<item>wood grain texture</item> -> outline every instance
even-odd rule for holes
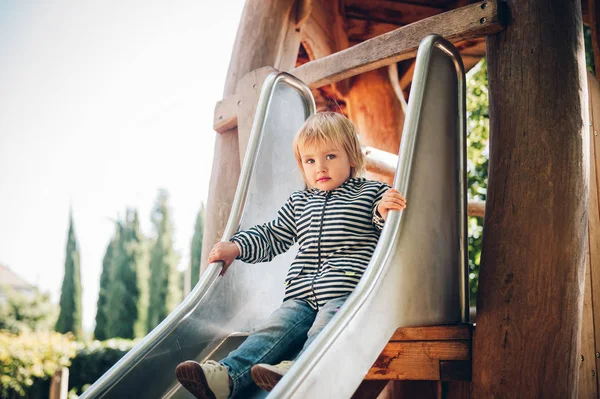
[[[587,126],[586,75],[583,44],[580,3],[574,0],[515,0],[510,2],[512,20],[506,30],[488,38],[488,64],[490,103],[490,150],[488,195],[486,203],[477,310],[477,329],[473,342],[473,397],[548,397],[575,398],[577,393],[579,360],[578,355],[583,298],[584,265],[587,242],[588,191],[587,139]]]
[[[469,324],[459,324],[457,325],[431,326],[417,327],[405,327],[397,329],[390,340],[391,341],[432,341],[455,340],[467,340],[472,338],[473,325]]]
[[[432,33],[436,33],[453,42],[461,41],[484,37],[498,32],[503,29],[497,0],[491,0],[478,3],[431,17],[400,28],[325,57],[303,64],[290,72],[303,81],[312,89],[321,87],[333,83],[404,60],[415,57],[418,46],[423,38]],[[236,125],[235,119],[236,115],[232,111],[237,100],[235,93],[224,95],[224,100],[218,102],[215,111],[214,129],[219,132]],[[257,65],[254,69],[265,65]]]
[[[596,78],[588,73],[589,91],[589,97],[592,104],[590,118],[592,125],[588,131],[590,139],[589,153],[590,171],[590,190],[588,236],[588,255],[586,275],[586,283],[587,281],[588,270],[591,289],[592,313],[594,341],[594,353],[600,353],[600,233],[600,126],[600,84]],[[585,382],[585,386],[591,388],[591,382],[595,382],[596,393],[600,395],[600,387],[598,379],[598,372],[600,368],[600,358],[595,357],[595,368],[588,363],[581,366],[584,370],[580,377],[580,381]],[[586,348],[583,343],[589,343],[589,329],[582,331],[582,349]],[[582,327],[587,327],[584,312],[584,323]],[[587,322],[591,321],[588,315]],[[591,375],[593,370],[595,375]]]

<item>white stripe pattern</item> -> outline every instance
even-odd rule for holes
[[[390,186],[384,183],[358,178],[351,178],[334,190],[326,192],[316,189],[295,191],[279,211],[275,220],[237,233],[230,239],[239,245],[241,252],[239,259],[247,263],[267,262],[286,251],[297,241],[299,245],[298,253],[291,265],[285,280],[286,288],[284,300],[293,299],[303,299],[316,310],[330,300],[351,293],[363,274],[375,249],[384,221],[376,211],[379,201]]]

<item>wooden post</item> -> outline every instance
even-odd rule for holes
[[[506,30],[488,38],[487,46],[490,99],[490,142],[489,185],[485,211],[484,234],[477,309],[477,326],[474,337],[473,398],[512,397],[527,398],[540,397],[575,398],[577,394],[585,257],[587,241],[588,195],[588,120],[586,78],[580,2],[575,0],[510,0],[511,23]]]
[[[384,67],[373,71],[367,72],[352,78],[349,92],[346,97],[350,118],[355,124],[359,132],[362,146],[370,146],[394,154],[398,153],[404,121],[404,113],[399,99],[390,80],[388,69]],[[393,183],[393,176],[372,172],[368,172],[367,177],[389,183]]]
[[[68,391],[69,369],[65,367],[57,369],[52,378],[49,396],[50,399],[67,399]]]
[[[588,84],[590,111],[590,125],[588,129],[590,140],[590,191],[588,235],[588,250],[586,254],[585,289],[581,337],[581,348],[579,354],[579,397],[584,398],[598,397],[598,374],[600,358],[595,354],[600,353],[600,318],[597,311],[600,307],[600,188],[598,184],[600,173],[600,126],[600,82],[588,71]]]
[[[240,80],[247,74],[262,67],[271,66],[283,70],[288,70],[294,67],[300,41],[299,35],[296,31],[296,0],[247,0],[243,11],[232,54],[224,91],[224,98],[234,95]],[[207,265],[206,261],[210,249],[222,236],[231,208],[240,172],[240,153],[238,139],[238,133],[245,143],[250,129],[246,126],[237,127],[216,136],[214,156],[210,181],[204,235],[201,271],[204,271]],[[240,105],[253,108],[257,105],[251,101],[247,101]],[[248,114],[248,110],[241,110],[243,114]]]

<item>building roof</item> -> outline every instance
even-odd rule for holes
[[[12,288],[17,291],[26,291],[35,289],[35,286],[27,282],[22,278],[5,265],[0,264],[0,290],[2,290],[2,286],[8,286]]]

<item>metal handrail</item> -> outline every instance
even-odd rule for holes
[[[174,332],[176,328],[194,312],[203,300],[210,292],[221,273],[224,263],[220,261],[209,264],[196,286],[180,305],[162,322],[147,335],[118,362],[82,394],[81,399],[100,398],[113,386],[125,377],[127,373],[143,360],[149,353]],[[312,94],[306,85],[295,77],[285,72],[274,72],[265,79],[258,102],[256,117],[253,123],[249,140],[247,154],[244,160],[229,219],[222,237],[222,241],[228,241],[238,229],[243,211],[250,182],[254,169],[263,134],[266,119],[273,94],[278,83],[282,82],[297,90],[307,101],[309,114],[315,114],[316,106]]]

